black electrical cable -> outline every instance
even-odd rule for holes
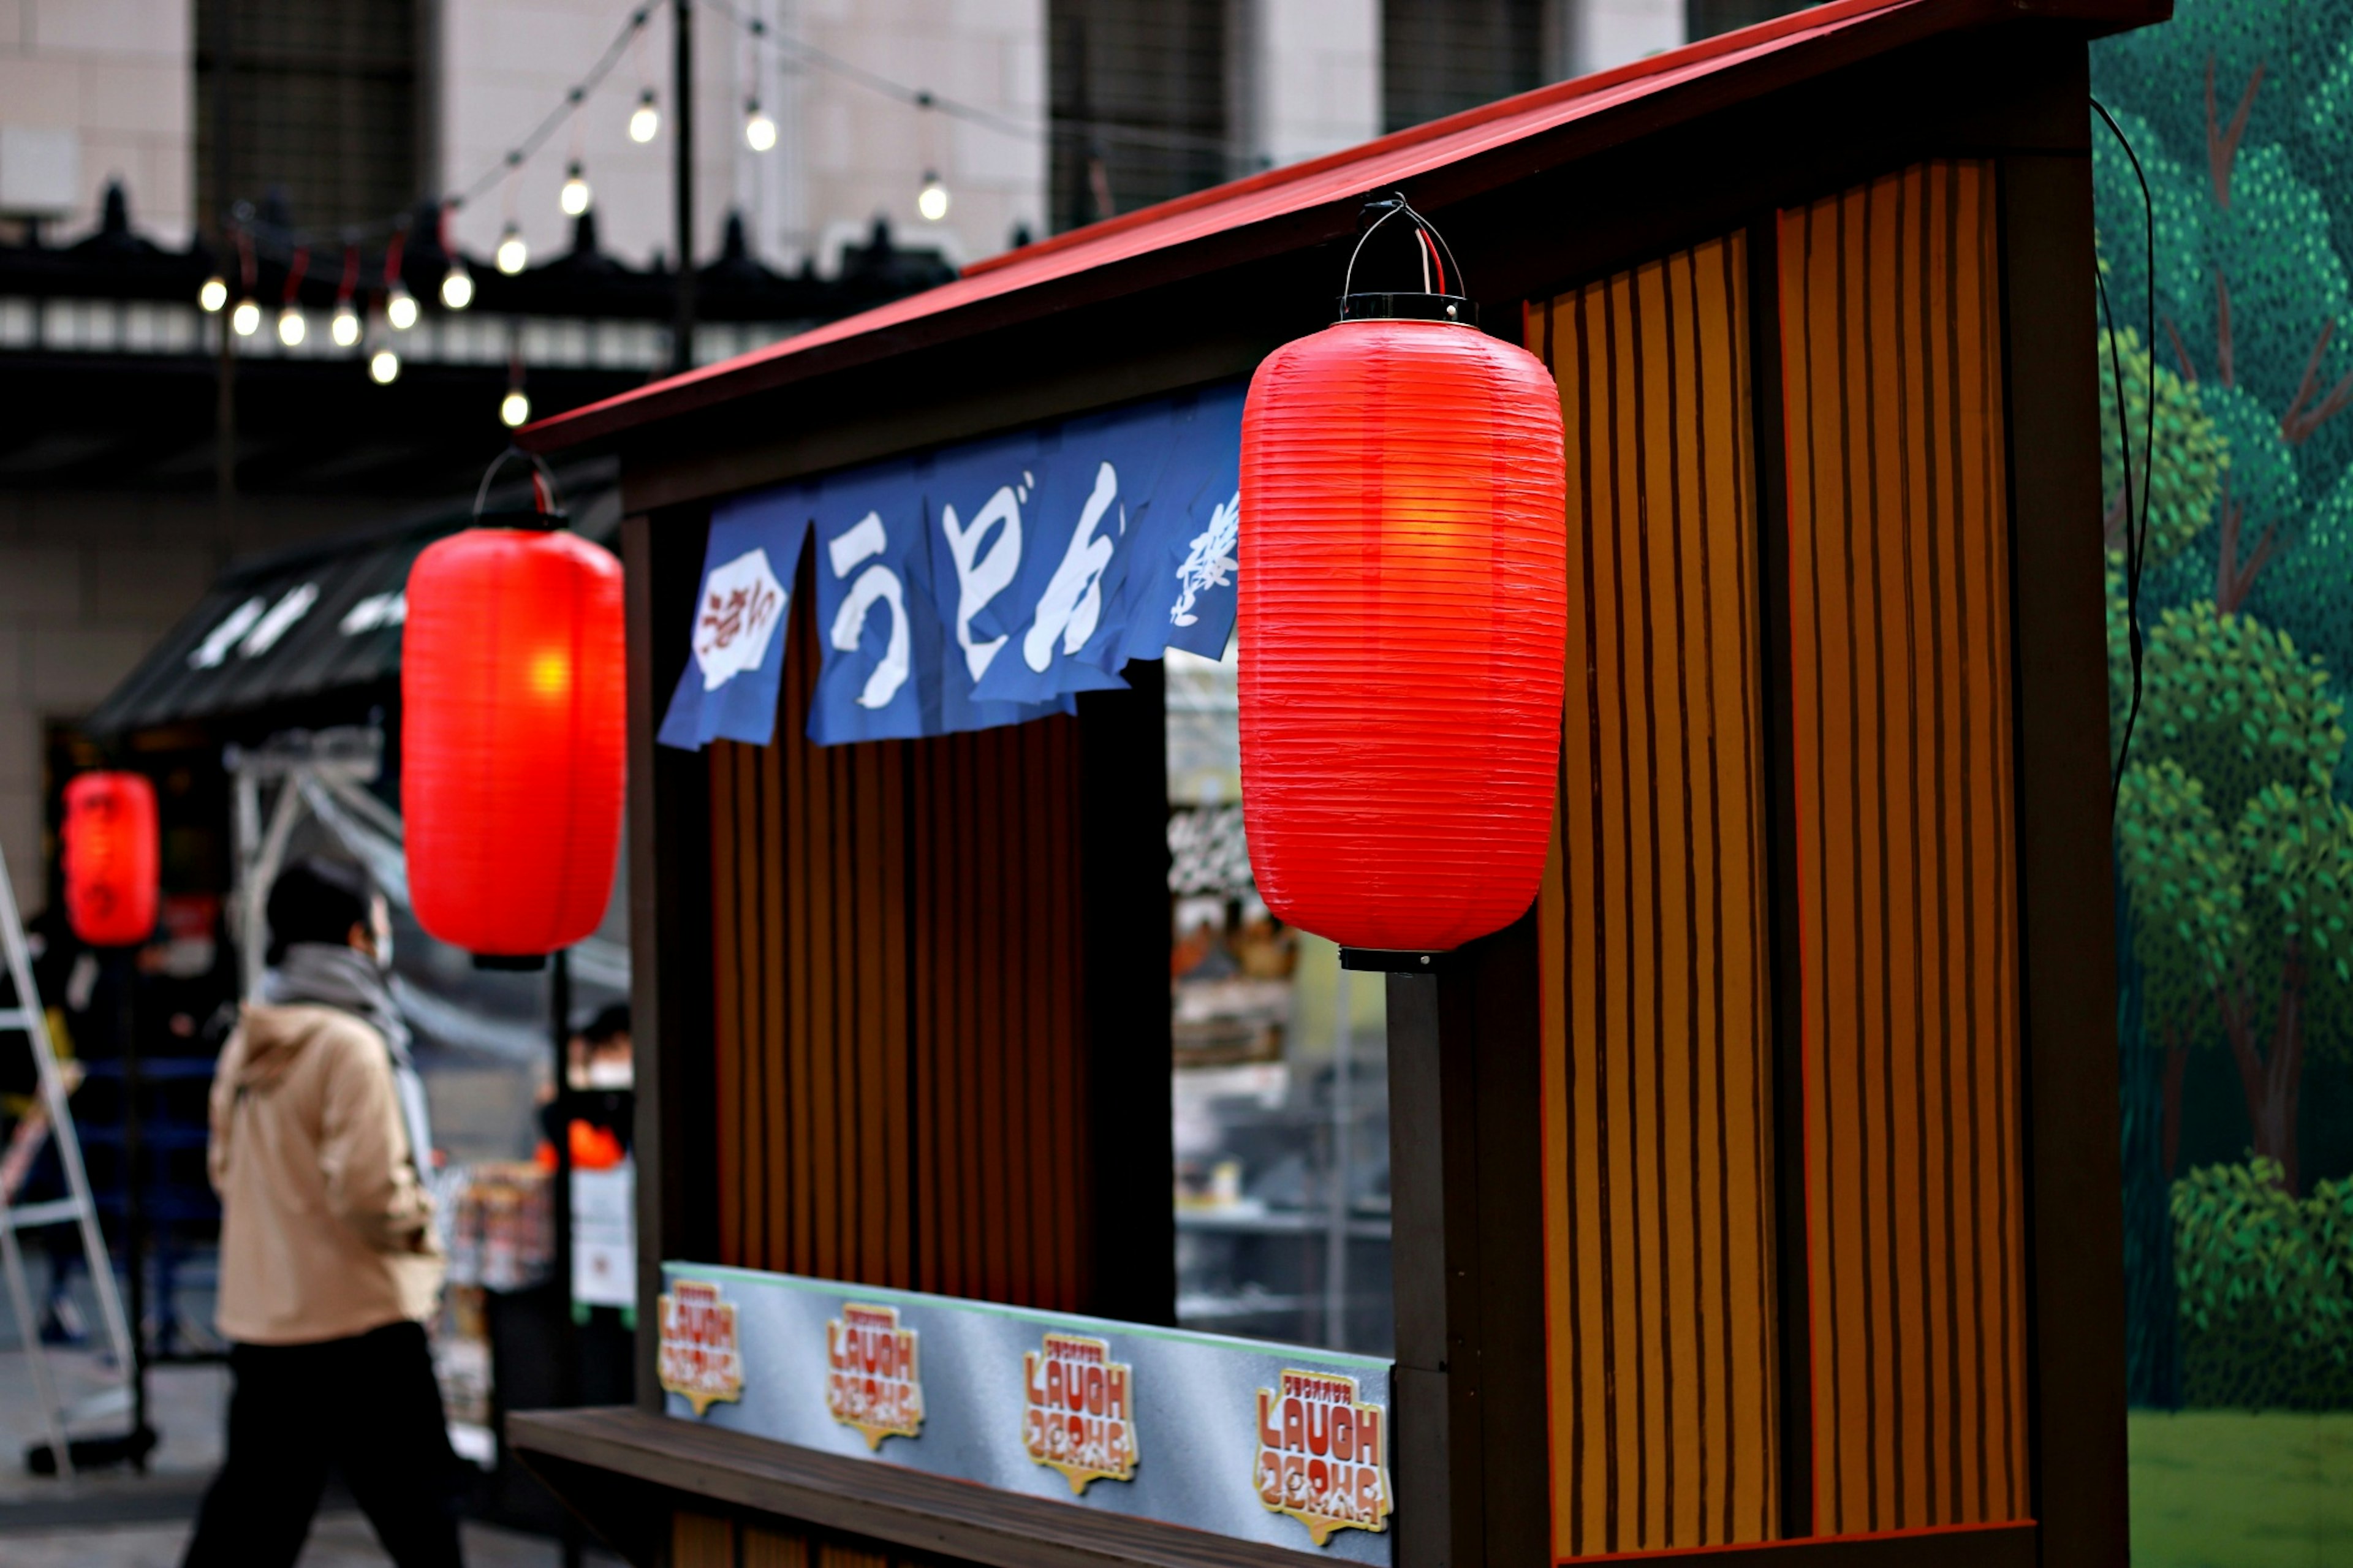
[[[2131,450],[2120,359],[2104,277],[2094,270],[2104,323],[2107,329],[2124,471],[2126,547],[2127,641],[2131,671],[2131,697],[2117,750],[2111,795],[2111,821],[2115,816],[2143,695],[2143,641],[2139,617],[2139,597],[2147,549],[2147,515],[2155,471],[2154,416],[2157,396],[2154,317],[2154,206],[2147,178],[2131,143],[2113,116],[2094,96],[2089,101],[2122,147],[2135,173],[2144,198],[2146,324],[2143,347],[2148,362],[2144,451],[2148,471],[2141,490],[2138,515],[2135,516]]]

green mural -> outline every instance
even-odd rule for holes
[[[2134,1404],[2156,1410],[2210,1410],[2200,1443],[2179,1443],[2136,1416],[2136,1486],[2157,1466],[2176,1500],[2196,1492],[2196,1466],[2228,1468],[2232,1412],[2303,1412],[2336,1423],[2353,1406],[2353,777],[2348,777],[2343,695],[2353,678],[2353,0],[2181,0],[2172,22],[2096,43],[2093,89],[2137,153],[2148,200],[2118,139],[2093,121],[2100,266],[2112,320],[2100,336],[2113,714],[2119,740],[2133,697],[2126,585],[2126,488],[2147,516],[2139,601],[2139,703],[2116,801],[2130,1385]],[[2179,1528],[2136,1533],[2136,1559],[2181,1561]],[[2245,1489],[2217,1484],[2215,1508]]]

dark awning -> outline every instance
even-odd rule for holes
[[[461,504],[392,524],[242,559],[227,566],[198,602],[100,706],[83,726],[91,735],[111,736],[180,721],[247,714],[278,704],[387,681],[398,674],[409,567],[427,545],[470,524],[472,509]],[[570,510],[579,532],[609,544],[618,523],[618,494],[608,482],[575,492]]]

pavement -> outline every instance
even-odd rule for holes
[[[150,1424],[161,1436],[143,1475],[121,1468],[64,1479],[31,1475],[22,1461],[26,1447],[47,1439],[29,1363],[4,1292],[0,1291],[0,1568],[176,1568],[205,1489],[220,1461],[229,1373],[218,1363],[156,1365],[149,1373]],[[301,1561],[301,1568],[390,1568],[369,1527],[339,1489],[332,1489]],[[466,1557],[470,1568],[557,1568],[563,1557],[554,1539],[470,1521],[465,1527]],[[114,1384],[111,1368],[93,1352],[53,1350],[47,1354],[52,1375],[68,1402]],[[209,1323],[210,1300],[191,1298],[176,1303],[191,1324]],[[128,1427],[120,1416],[76,1426],[76,1435]],[[584,1560],[594,1568],[620,1568],[618,1559],[591,1549]],[[42,1259],[28,1258],[37,1293],[43,1289]],[[95,1321],[94,1303],[83,1301],[86,1320]]]
[[[66,1531],[16,1532],[0,1523],[0,1564],[7,1568],[177,1568],[188,1531],[185,1523],[88,1526]],[[364,1519],[356,1512],[328,1512],[319,1517],[300,1562],[300,1568],[385,1568],[391,1561],[378,1546]],[[545,1538],[470,1522],[463,1528],[468,1568],[548,1568],[561,1560],[555,1543]],[[618,1566],[618,1560],[593,1551],[586,1554],[588,1564]]]

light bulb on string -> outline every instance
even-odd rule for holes
[[[453,258],[440,283],[439,294],[442,304],[451,311],[462,311],[471,304],[474,294],[474,283],[462,260]]]
[[[201,310],[207,313],[217,313],[227,304],[228,289],[226,279],[217,273],[207,278],[200,287],[198,293],[198,302]]]
[[[290,303],[282,308],[278,319],[277,331],[280,342],[289,348],[300,346],[304,341],[307,331],[306,319],[298,306]]]
[[[754,152],[765,153],[773,149],[777,140],[777,124],[763,109],[757,98],[747,100],[744,135],[747,145]]]
[[[927,171],[918,195],[916,204],[919,214],[924,220],[936,223],[944,218],[950,208],[950,196],[947,188],[936,172]]]
[[[259,305],[250,299],[244,299],[237,301],[231,313],[231,327],[239,337],[252,337],[259,329],[261,314]]]
[[[528,265],[528,247],[519,229],[513,223],[508,223],[494,253],[494,260],[497,269],[503,275],[512,276],[521,273]]]
[[[388,385],[400,374],[401,363],[397,353],[389,346],[380,346],[371,355],[368,362],[368,372],[371,381],[379,385]]]
[[[566,177],[560,190],[559,203],[562,212],[568,216],[577,217],[586,213],[592,205],[593,194],[585,177],[582,163],[575,159],[568,166]]]
[[[521,386],[511,386],[501,400],[499,412],[501,423],[509,428],[518,427],[530,419],[530,400]]]
[[[396,282],[388,291],[385,302],[385,313],[388,323],[395,331],[406,331],[415,326],[421,311],[417,300],[402,283]]]
[[[628,133],[632,142],[642,144],[652,142],[659,131],[660,117],[654,91],[649,87],[643,92],[628,122]]]
[[[361,321],[349,300],[339,301],[331,321],[331,338],[336,346],[343,348],[353,347],[359,342],[361,335]]]

